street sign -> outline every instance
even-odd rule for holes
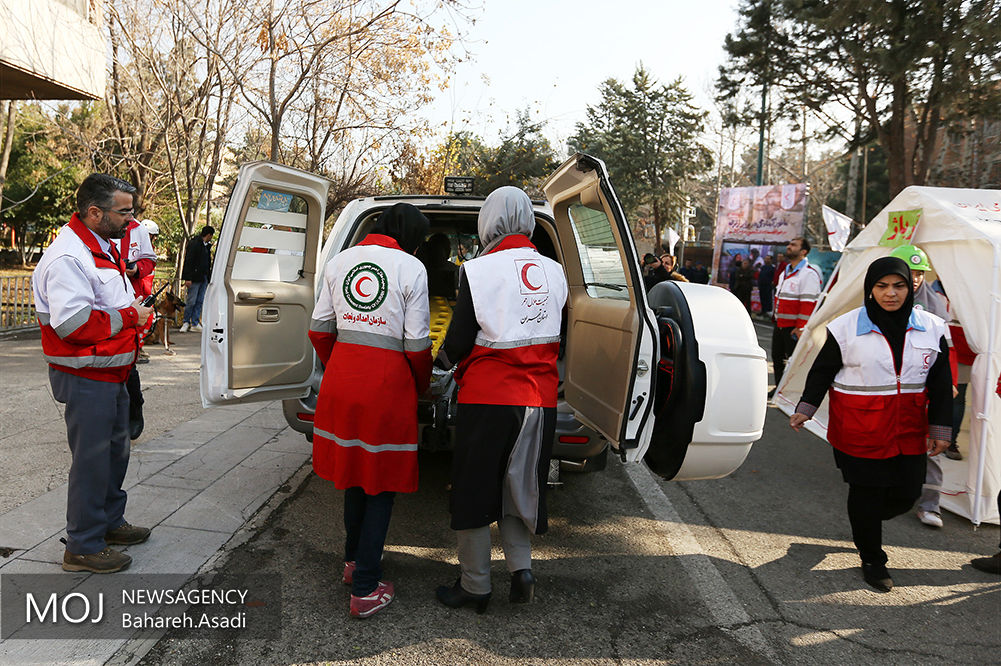
[[[473,190],[474,182],[474,177],[445,177],[444,182],[444,188],[447,193],[456,195],[471,194]]]

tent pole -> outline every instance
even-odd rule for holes
[[[998,309],[1001,298],[1001,285],[999,285],[999,274],[1001,274],[1001,247],[994,245],[993,281],[990,308],[990,323],[982,390],[982,401],[976,417],[981,423],[979,445],[977,473],[976,478],[972,521],[975,526],[979,526],[982,500],[982,494],[985,463],[985,456],[987,449],[987,414],[993,390],[991,379],[991,363],[994,352],[994,342],[999,314]]]

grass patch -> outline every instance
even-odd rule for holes
[[[34,267],[29,267],[27,268],[0,268],[0,277],[10,277],[29,276],[34,272]]]

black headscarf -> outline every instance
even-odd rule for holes
[[[887,340],[891,348],[896,368],[901,369],[904,341],[909,319],[913,308],[914,294],[911,272],[907,263],[897,257],[884,257],[874,261],[868,268],[864,283],[864,295],[866,311],[870,319],[879,329]],[[891,274],[902,276],[907,284],[907,296],[902,306],[894,312],[885,311],[872,295],[873,288],[880,279]]]
[[[423,241],[429,230],[430,226],[429,221],[423,213],[413,205],[405,203],[398,203],[383,212],[370,232],[388,236],[397,241],[403,251],[413,254]]]

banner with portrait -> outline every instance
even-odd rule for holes
[[[725,188],[721,190],[717,214],[714,242],[713,276],[719,275],[721,254],[724,248],[724,243],[785,244],[790,240],[801,235],[807,206],[807,183],[795,183],[753,187]]]

